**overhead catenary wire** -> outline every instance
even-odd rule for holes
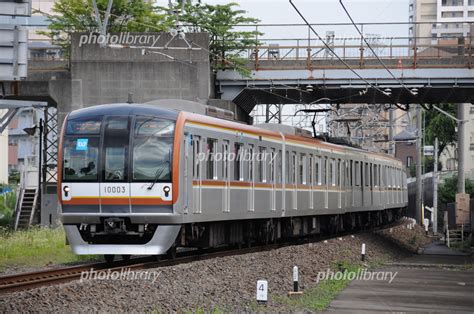
[[[411,90],[398,78],[394,75],[394,74],[380,58],[374,50],[361,31],[354,21],[352,17],[345,6],[342,0],[339,0],[339,2],[346,14],[357,31],[367,46],[371,51],[379,62],[384,68],[392,77],[394,79],[404,88],[412,95],[415,96],[417,95]]]
[[[360,79],[368,85],[387,97],[390,98],[390,97],[385,91],[381,90],[378,86],[374,85],[364,78],[356,71],[336,53],[329,44],[325,41],[308,21],[296,6],[293,2],[293,0],[289,0],[290,3],[295,10],[309,28],[317,37],[323,44],[343,65]]]

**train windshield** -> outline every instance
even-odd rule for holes
[[[134,119],[129,116],[110,116],[93,118],[68,120],[66,128],[66,135],[63,146],[63,181],[68,182],[166,182],[171,181],[172,155],[175,121],[152,117],[138,116]]]
[[[63,169],[63,179],[66,181],[82,181],[89,182],[98,180],[99,138],[100,133],[101,117],[93,118],[73,120],[68,121],[67,127],[66,131],[68,135],[64,142]]]
[[[134,128],[133,153],[133,181],[154,181],[158,182],[171,180],[171,163],[175,121],[146,117],[137,117]]]

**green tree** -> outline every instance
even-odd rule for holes
[[[440,186],[438,191],[439,203],[451,203],[455,202],[455,195],[457,191],[457,176],[452,176],[454,177],[446,178]],[[474,196],[474,182],[466,178],[465,183],[465,189],[467,194],[470,194],[471,198]]]
[[[234,68],[243,75],[248,76],[250,72],[245,66],[247,61],[241,54],[250,47],[255,47],[258,42],[257,37],[263,34],[253,29],[252,30],[235,27],[239,24],[255,24],[260,21],[255,18],[244,16],[247,12],[244,10],[238,9],[239,5],[233,2],[222,5],[200,4],[193,5],[186,1],[184,12],[179,17],[180,21],[185,25],[188,31],[201,32],[208,32],[210,36],[210,42],[209,47],[211,64],[214,70],[229,68]],[[174,8],[177,10],[181,7],[180,3]]]
[[[51,38],[53,43],[61,46],[69,51],[70,43],[70,34],[74,32],[99,32],[99,27],[95,18],[92,0],[59,0],[55,2],[52,10],[54,14],[48,16],[49,24],[47,32],[42,32]],[[150,2],[143,0],[114,0],[106,30],[108,32],[121,32],[128,31],[132,32],[161,31],[167,31],[173,22],[169,15],[161,13],[159,9],[153,6]],[[105,12],[107,8],[108,0],[97,0],[97,5],[102,22],[105,16]]]
[[[456,126],[456,122],[452,119],[444,114],[434,109],[425,112],[425,123],[426,127],[425,134],[426,145],[434,145],[434,140],[437,136],[439,145],[438,154],[439,157],[446,147],[453,144],[457,142]],[[439,105],[440,108],[456,117],[457,105],[445,104],[443,105]]]

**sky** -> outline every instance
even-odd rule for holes
[[[408,0],[344,0],[344,4],[356,22],[377,22],[381,23],[388,22],[408,22]],[[291,5],[288,0],[235,0],[233,1],[239,3],[240,7],[248,12],[248,16],[254,17],[260,19],[262,24],[271,24],[294,23],[302,24],[303,22]],[[349,23],[350,21],[339,3],[339,0],[294,0],[293,2],[304,15],[309,22],[314,23]],[[408,36],[408,29],[407,25],[378,25],[376,26],[368,26],[364,29],[364,33],[378,34],[382,36],[393,37]],[[284,28],[269,27],[262,30],[266,35],[273,38],[278,38],[278,35],[283,36],[303,36],[306,30],[302,27]],[[335,31],[336,37],[353,36],[357,33],[352,26],[320,26],[316,29],[322,34],[329,30]],[[231,1],[215,0],[202,0],[203,2],[213,4],[224,4]],[[156,3],[162,5],[167,5],[168,0],[157,0]]]

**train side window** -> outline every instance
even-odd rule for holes
[[[306,184],[306,155],[304,154],[300,154],[300,158],[298,167],[299,171],[299,182],[297,183]]]
[[[309,172],[308,183],[311,185],[315,184],[314,183],[313,162],[313,156],[311,153],[308,158],[308,164],[307,162],[308,168],[308,174]]]
[[[253,182],[254,178],[254,160],[253,155],[254,157],[254,146],[253,144],[249,144],[249,153],[251,157],[249,159],[248,176],[250,182]]]
[[[317,185],[321,185],[321,169],[320,160],[321,160],[319,156],[316,156],[315,159],[315,180],[317,184]]]
[[[275,183],[275,170],[276,170],[275,166],[276,160],[275,161],[276,156],[275,153],[275,149],[273,148],[271,148],[270,159],[269,164],[270,162],[270,181],[271,183]]]
[[[243,150],[242,149],[243,144],[241,143],[234,143],[234,151],[235,155],[234,162],[234,180],[239,181],[243,181],[243,172],[242,155]]]
[[[266,182],[267,180],[267,171],[265,159],[266,153],[266,148],[264,147],[259,147],[259,152],[260,154],[258,164],[259,164],[258,168],[259,176],[259,181],[262,182]]]
[[[230,179],[229,178],[229,163],[228,159],[229,151],[229,142],[228,140],[224,140],[222,146],[222,176],[224,180]]]
[[[328,158],[324,156],[321,167],[322,175],[322,185],[326,185],[328,182],[327,177],[328,179]]]
[[[214,180],[218,179],[217,178],[217,165],[215,156],[217,145],[217,139],[207,138],[207,165],[206,163],[207,170],[206,168],[207,174],[207,179]]]
[[[359,174],[359,163],[358,161],[354,161],[353,169],[354,173],[354,186],[359,186],[359,179],[360,181]]]
[[[350,186],[354,186],[354,174],[352,172],[354,169],[354,162],[352,159],[349,163],[349,182]]]
[[[292,174],[291,172],[292,178],[292,182],[293,184],[297,184],[297,157],[296,152],[293,152],[292,155]]]
[[[365,185],[366,186],[368,187],[370,183],[369,170],[369,163],[366,162],[364,166],[365,166],[365,170],[364,174],[365,173],[364,177]]]
[[[277,163],[277,183],[280,184],[282,183],[282,178],[283,170],[282,165],[283,167],[282,156],[282,150],[279,150],[278,153],[277,157],[276,155]]]
[[[198,179],[200,175],[200,162],[198,158],[197,158],[200,154],[200,136],[193,136],[193,152],[192,156],[193,160],[193,177],[194,179]]]

